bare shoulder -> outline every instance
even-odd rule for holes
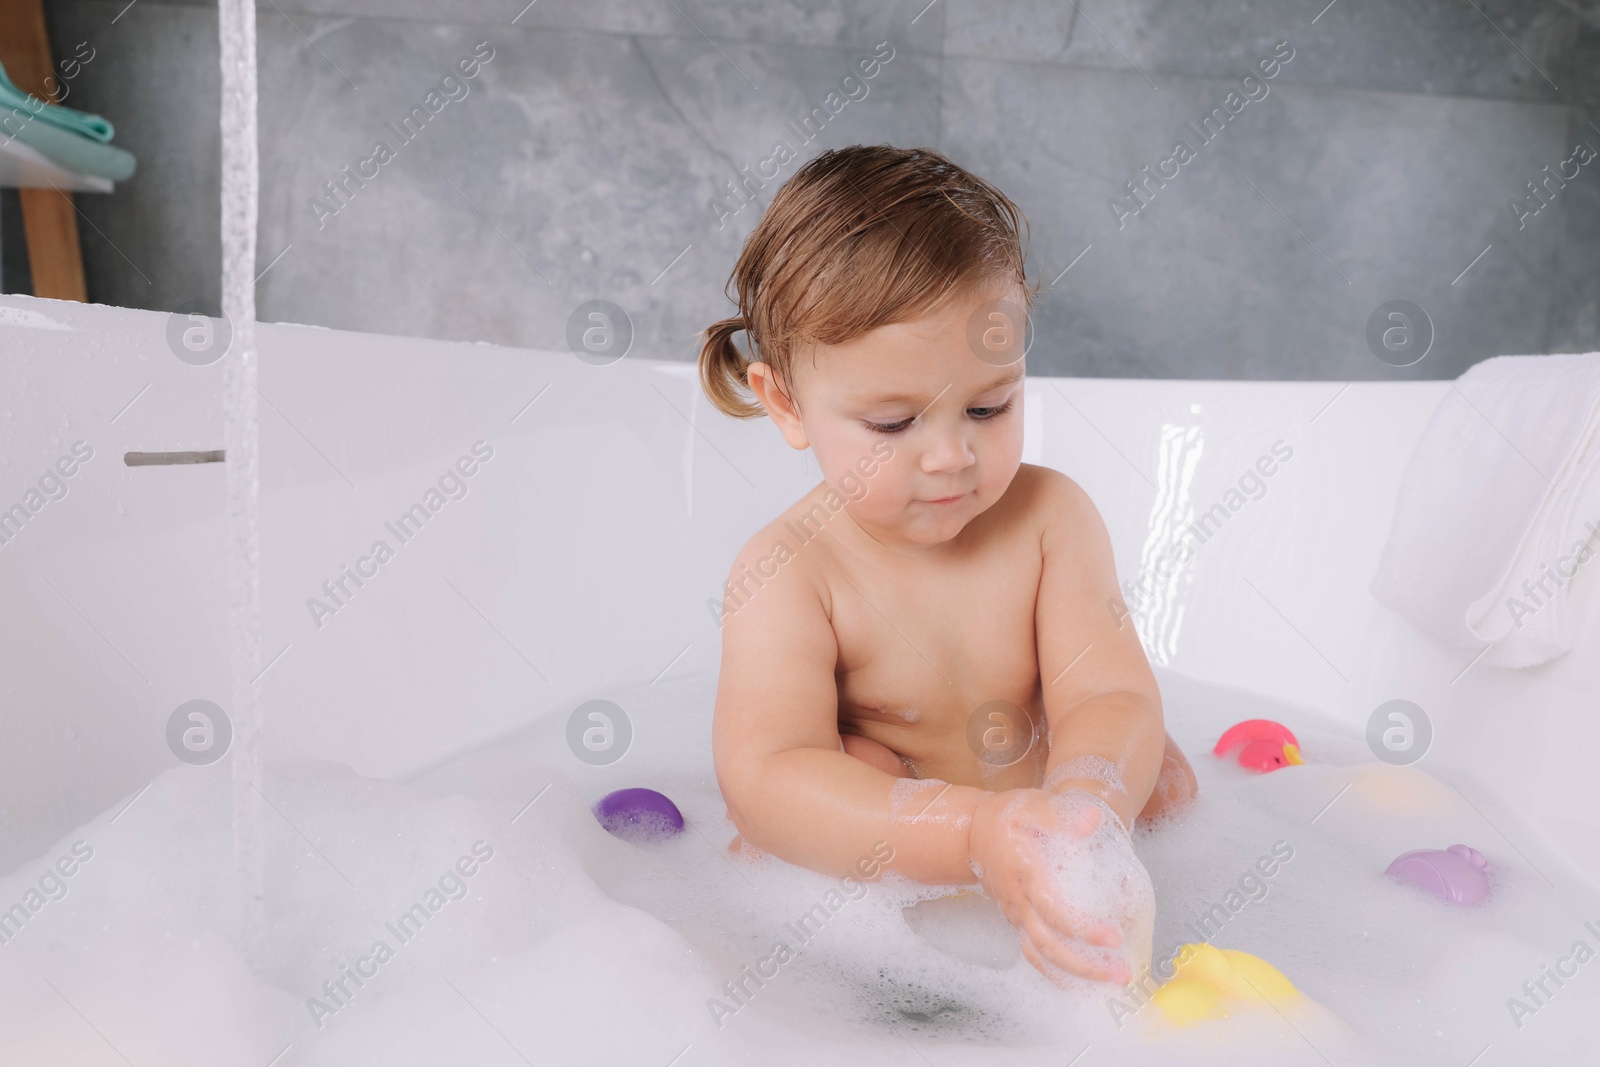
[[[1097,507],[1086,491],[1069,476],[1049,468],[1024,464],[1018,474],[1029,512],[1038,531],[1040,548],[1047,572],[1053,582],[1062,582],[1078,593],[1099,596],[1116,594],[1115,560],[1109,533]]]
[[[1015,496],[1014,506],[1039,526],[1041,535],[1052,537],[1079,535],[1104,528],[1099,513],[1088,493],[1075,481],[1064,473],[1051,468],[1023,463],[1006,494],[1008,498]]]
[[[734,558],[724,591],[724,618],[735,613],[762,616],[793,616],[796,608],[820,608],[824,618],[831,614],[827,583],[821,579],[819,555],[806,547],[843,507],[830,508],[829,492],[821,486],[814,488],[750,537]]]

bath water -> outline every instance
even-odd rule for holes
[[[1080,982],[1059,990],[1030,968],[992,904],[976,893],[913,885],[890,872],[874,882],[826,877],[773,860],[737,857],[709,759],[713,674],[595,693],[621,704],[635,724],[631,751],[611,767],[589,767],[566,749],[564,707],[498,743],[456,756],[403,782],[366,779],[332,763],[270,764],[262,781],[269,962],[250,967],[233,860],[232,782],[225,764],[167,771],[129,808],[124,800],[0,882],[0,910],[36,892],[43,903],[0,946],[0,1063],[333,1065],[366,1064],[1053,1064],[1429,1064],[1582,1062],[1600,995],[1600,963],[1574,960],[1575,942],[1599,948],[1600,909],[1592,892],[1544,852],[1467,782],[1372,761],[1359,735],[1304,711],[1162,673],[1170,729],[1198,771],[1202,792],[1193,807],[1131,837],[1155,892],[1154,958],[1198,940],[1255,954],[1280,969],[1304,995],[1290,1003],[1236,1003],[1228,1019],[1171,1027],[1144,990]],[[1492,861],[1493,897],[1479,908],[1455,908],[1384,879],[1384,866],[1402,851],[1463,841]],[[608,836],[588,809],[609,790],[646,785],[675,799],[689,824],[677,837],[640,845]],[[1283,720],[1298,733],[1308,764],[1258,776],[1209,754],[1210,743],[1233,721],[1257,716]]]

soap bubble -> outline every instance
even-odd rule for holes
[[[1050,837],[1047,850],[1053,869],[1052,881],[1060,900],[1083,919],[1109,923],[1122,931],[1122,944],[1115,950],[1094,949],[1089,954],[1120,955],[1128,965],[1130,977],[1147,973],[1151,961],[1156,902],[1151,876],[1134,851],[1129,835],[1117,815],[1097,796],[1078,790],[1068,790],[1052,800],[1069,822],[1078,819],[1094,820],[1095,829],[1081,836],[1067,832]]]

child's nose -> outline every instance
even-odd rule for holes
[[[975,463],[975,457],[969,445],[966,434],[955,428],[947,429],[935,429],[921,457],[921,467],[925,473],[934,474],[954,473],[965,469]]]

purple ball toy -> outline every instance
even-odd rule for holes
[[[1447,850],[1427,849],[1410,851],[1396,858],[1385,871],[1387,876],[1401,883],[1425,891],[1449,903],[1468,905],[1478,904],[1490,895],[1490,887],[1486,874],[1491,868],[1489,862],[1476,850],[1462,844],[1454,844]]]
[[[682,814],[673,802],[663,794],[646,788],[629,788],[612,792],[600,800],[592,810],[600,824],[609,832],[624,839],[639,841],[668,837],[681,832],[685,824]]]

